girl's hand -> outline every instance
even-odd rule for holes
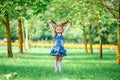
[[[50,20],[49,19],[46,25],[48,27],[49,27],[49,23],[53,22]]]
[[[48,20],[48,23],[52,22],[50,21],[52,20]]]
[[[50,24],[51,20],[48,20],[48,22],[46,24],[47,27],[49,27],[49,22]]]
[[[67,22],[71,24],[72,23],[71,20],[67,20],[69,21]]]

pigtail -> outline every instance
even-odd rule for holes
[[[52,20],[50,21],[55,24],[56,24],[56,22]]]
[[[46,26],[47,27],[49,27],[49,23],[47,21]]]
[[[51,23],[51,22],[56,25],[56,22],[52,20],[48,20],[48,22],[46,24],[47,27],[49,27],[49,23]]]
[[[62,26],[66,25],[68,22],[68,21],[61,23]]]
[[[60,24],[63,26],[67,24],[67,23],[71,23],[71,20],[67,20],[67,21]]]

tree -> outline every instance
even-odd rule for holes
[[[1,8],[0,13],[0,21],[4,24],[6,28],[7,40],[7,47],[8,53],[8,57],[13,57],[11,45],[11,39],[10,28],[10,24],[9,21],[11,20],[9,20],[12,12],[15,12],[11,9],[13,8],[13,3],[10,1],[5,2],[7,1],[3,1],[1,0],[0,3],[0,10]]]
[[[50,1],[48,0],[39,1],[37,0],[28,0],[30,1],[25,0],[21,1],[22,0],[15,0],[9,1],[11,0],[5,1],[1,0],[0,3],[0,10],[1,8],[0,13],[0,20],[4,25],[5,23],[7,36],[8,55],[9,57],[13,57],[12,53],[11,44],[11,39],[10,30],[10,26],[9,22],[10,20],[8,19],[18,19],[19,29],[19,35],[20,49],[20,53],[22,53],[22,42],[23,44],[22,32],[21,17],[25,17],[25,18],[29,19],[30,16],[28,12],[27,12],[30,8],[35,11],[32,13],[35,15],[36,15],[41,12],[45,10],[48,2]]]
[[[93,50],[92,41],[93,43],[92,36],[92,24],[90,24],[89,29],[89,38],[90,42],[89,40],[90,44],[90,53],[93,54]]]
[[[18,19],[18,31],[19,39],[18,37],[19,41],[18,39],[19,43],[19,52],[22,53],[23,51],[23,38],[22,25],[22,20],[20,19]]]
[[[9,16],[7,12],[6,11],[5,18],[6,16],[6,20],[1,19],[3,20],[2,21],[6,27],[7,40],[7,47],[8,53],[8,57],[13,57],[11,46],[11,40],[10,29]]]
[[[22,28],[22,17],[27,18],[25,19],[30,19],[33,15],[37,15],[42,12],[44,12],[44,10],[45,10],[47,5],[49,1],[50,0],[46,0],[40,1],[36,0],[32,1],[34,0],[29,1],[31,0],[27,1],[25,0],[23,1],[19,0],[14,3],[18,3],[16,5],[17,16],[18,14],[17,18],[18,16],[18,21],[19,27],[18,25],[19,39],[19,45],[20,53],[24,52],[23,51],[22,47],[23,49],[22,45],[23,47],[23,34],[22,31],[23,33]],[[31,28],[29,30],[31,31]],[[31,34],[30,37],[32,37]],[[33,34],[31,32],[30,33]]]
[[[118,33],[118,49],[116,61],[117,64],[120,64],[120,24],[119,26],[120,20],[120,13],[119,8],[120,10],[120,5],[119,0],[114,0],[116,1],[112,0],[108,2],[109,1],[103,0],[102,0],[103,2],[104,7],[113,15],[116,20],[118,24],[117,31],[118,29],[117,33],[118,31],[117,35]],[[108,4],[109,3],[109,6]]]

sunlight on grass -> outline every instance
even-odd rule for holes
[[[116,55],[114,51],[112,50],[107,49],[103,50],[103,59],[99,59],[98,54],[98,50],[94,50],[94,54],[92,56],[90,53],[86,54],[83,49],[67,49],[68,53],[67,52],[68,56],[64,57],[63,60],[63,68],[62,72],[54,72],[54,68],[53,65],[54,61],[54,57],[49,55],[49,53],[51,49],[49,48],[32,48],[26,51],[25,50],[23,54],[18,54],[16,50],[18,48],[14,47],[13,46],[14,51],[13,49],[14,57],[12,58],[7,58],[7,55],[5,51],[3,51],[7,48],[3,47],[0,47],[0,49],[5,49],[0,52],[0,79],[6,80],[2,78],[4,77],[4,75],[9,73],[12,72],[16,72],[18,75],[12,80],[119,80],[120,78],[120,66],[115,64]]]

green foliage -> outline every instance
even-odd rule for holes
[[[8,14],[10,18],[10,22],[11,20],[15,20],[19,18],[24,18],[29,19],[35,15],[39,15],[38,14],[45,11],[46,9],[47,4],[51,1],[49,0],[21,0],[23,1],[19,0],[11,0],[13,1],[9,0],[5,1],[5,0],[4,1],[0,1],[0,21],[3,21],[5,18],[5,14]],[[17,39],[16,31],[17,32],[16,26],[13,26],[12,24],[11,31],[12,36],[11,36],[13,41]],[[16,24],[18,24],[17,22]],[[14,22],[13,23],[14,25]]]
[[[51,31],[45,27],[46,22],[50,19],[51,19],[59,23],[67,20],[70,19],[72,20],[72,28],[68,33],[66,37],[66,42],[77,42],[81,43],[83,34],[89,35],[89,33],[92,32],[93,36],[93,43],[97,43],[98,41],[98,34],[101,34],[103,38],[103,41],[107,40],[110,41],[109,43],[113,43],[114,42],[115,44],[117,40],[116,39],[118,38],[115,38],[115,41],[112,42],[111,41],[111,40],[106,39],[109,37],[106,37],[112,34],[116,34],[116,25],[112,25],[117,23],[116,19],[113,15],[113,14],[118,15],[118,0],[105,0],[105,3],[107,3],[107,8],[103,3],[104,0],[62,0],[64,1],[58,0],[17,0],[1,0],[0,3],[0,19],[4,19],[6,12],[9,13],[10,21],[11,19],[15,20],[20,17],[25,18],[26,18],[28,23],[25,23],[25,27],[31,28],[30,27],[32,24],[32,40],[36,41],[37,40],[52,40]],[[12,39],[17,39],[16,31],[15,31],[16,29],[12,30],[11,30],[12,35]],[[98,29],[93,27],[97,26],[98,21],[101,24],[101,31],[99,32],[96,30]],[[91,23],[93,28],[92,31],[88,31],[90,30],[88,28]],[[98,15],[98,20],[96,18],[96,12]],[[109,9],[113,11],[114,12],[112,14],[109,10]],[[11,27],[12,29],[14,28],[12,24]],[[85,28],[82,27],[85,26]],[[3,36],[4,35],[0,35],[1,36]],[[111,37],[110,37],[108,38],[113,38]],[[88,37],[87,39],[89,40]],[[74,36],[71,36],[72,35]]]
[[[11,40],[14,41],[18,40],[18,22],[16,21],[11,21],[10,24],[10,30],[11,36]]]
[[[117,41],[117,35],[115,34],[110,34],[109,33],[108,38],[109,43],[118,44],[116,43]]]
[[[114,35],[115,33],[116,35],[116,29],[113,30],[112,28],[116,25],[111,25],[117,22],[116,21],[110,12],[106,11],[106,8],[103,6],[101,5],[103,4],[102,1],[94,0],[81,0],[83,1],[69,0],[71,1],[66,0],[60,1],[62,0],[52,0],[48,6],[47,5],[47,9],[44,14],[38,14],[40,21],[43,21],[43,23],[39,22],[40,26],[39,28],[40,32],[36,27],[37,30],[34,31],[39,34],[35,34],[33,33],[35,40],[39,39],[42,40],[40,39],[46,40],[44,39],[50,40],[52,39],[51,34],[51,32],[43,27],[42,28],[42,24],[44,27],[46,23],[49,19],[51,19],[59,23],[65,21],[70,18],[72,21],[72,27],[70,31],[68,31],[68,33],[65,39],[66,39],[66,42],[75,42],[82,43],[82,39],[83,33],[87,35],[91,32],[96,32],[94,33],[93,34],[93,43],[97,43],[98,41],[98,34],[101,34],[103,37],[103,41],[108,38],[104,36],[107,34],[108,36],[111,32],[106,30],[111,30],[111,28],[114,33],[115,31]],[[101,31],[99,32],[93,28],[90,32],[88,28],[90,24],[93,24],[92,27],[97,26],[97,23],[100,22],[102,27]],[[97,11],[99,18],[99,19],[97,22],[95,14]],[[85,26],[85,29],[83,29],[83,26]],[[39,37],[36,37],[34,36],[38,36]],[[88,36],[87,39],[89,40]],[[104,26],[105,25],[107,26]],[[72,35],[74,36],[71,36]]]
[[[5,14],[8,13],[9,15],[9,17],[14,18],[24,17],[28,19],[33,15],[35,14],[36,15],[45,10],[47,5],[49,2],[49,0],[21,0],[23,1],[19,0],[11,0],[13,1],[9,0],[7,1],[1,1],[0,4],[0,10],[1,8],[0,13],[0,18],[3,18],[4,19]],[[30,12],[32,13],[29,13]]]
[[[0,39],[4,39],[6,36],[6,32],[5,28],[1,23],[0,26]]]
[[[66,42],[71,43],[69,42],[74,43],[82,43],[82,37],[83,31],[78,28],[72,29],[71,27],[70,29],[66,35],[65,38],[65,42],[68,43]]]

